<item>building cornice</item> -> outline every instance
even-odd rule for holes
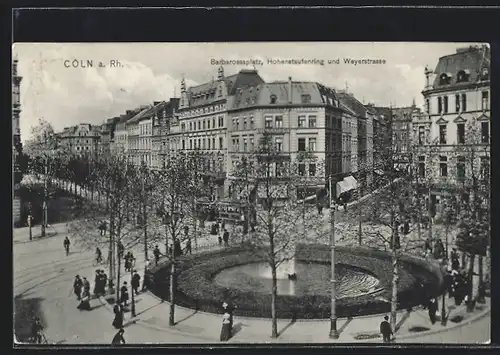
[[[468,83],[452,85],[424,90],[421,92],[424,97],[430,95],[437,93],[441,93],[448,92],[452,93],[461,90],[465,90],[469,89],[469,90],[481,88],[486,87],[490,88],[490,82],[488,79],[487,81],[483,81],[474,83]]]

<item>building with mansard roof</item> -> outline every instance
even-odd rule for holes
[[[439,200],[439,196],[446,194],[449,187],[453,188],[470,182],[470,177],[489,177],[490,163],[490,133],[491,127],[490,98],[490,48],[485,45],[460,48],[454,53],[441,57],[433,70],[425,67],[426,84],[422,92],[425,102],[425,112],[412,120],[412,137],[416,152],[415,158],[418,162],[418,177],[432,186],[431,198]]]
[[[94,125],[86,123],[81,123],[74,126],[64,128],[63,131],[57,133],[58,144],[69,152],[70,152],[76,155],[84,155],[97,154],[102,151],[100,146],[101,138],[101,126]]]

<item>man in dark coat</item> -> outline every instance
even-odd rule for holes
[[[66,253],[66,255],[69,255],[70,245],[70,241],[68,237],[66,236],[63,243]]]
[[[391,337],[393,334],[393,332],[390,323],[388,322],[389,318],[388,316],[384,316],[384,321],[381,322],[380,327],[380,332],[382,335],[384,344],[385,343],[390,343],[391,341]]]
[[[432,324],[435,324],[436,320],[436,313],[438,309],[438,303],[436,299],[435,298],[431,298],[428,305],[428,310],[429,318]]]
[[[119,329],[123,327],[123,308],[121,305],[117,304],[116,304],[113,309],[113,311],[115,315],[112,325],[117,329]]]
[[[459,256],[457,251],[456,248],[453,248],[453,249],[450,256],[452,270],[458,270],[460,267]]]
[[[120,303],[124,305],[126,308],[129,298],[128,290],[127,286],[127,282],[125,281],[123,284],[123,285],[120,290],[121,292],[120,299]]]
[[[88,280],[87,280],[85,276],[83,279],[83,285],[84,291],[88,292],[90,295],[90,284]]]
[[[229,236],[229,232],[225,229],[224,228],[223,238],[224,242],[224,246],[228,247]]]
[[[83,282],[78,274],[77,276],[76,274],[75,279],[73,285],[74,294],[77,296],[77,300],[80,301],[81,299],[81,295],[83,284]]]
[[[132,277],[131,282],[132,289],[136,296],[139,292],[138,289],[139,289],[141,276],[138,274],[136,270],[134,270],[134,273]]]
[[[190,239],[189,237],[186,243],[185,252],[186,255],[190,254],[189,255],[193,254],[192,253],[191,237]]]
[[[157,266],[159,261],[160,255],[160,251],[158,247],[158,245],[156,245],[154,250],[153,251],[154,256],[155,258],[155,262]]]

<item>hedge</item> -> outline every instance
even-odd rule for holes
[[[222,301],[229,296],[237,306],[236,315],[245,316],[271,317],[271,295],[266,293],[246,292],[235,289],[227,289],[214,283],[213,279],[217,273],[227,268],[264,261],[263,254],[240,247],[222,250],[185,258],[179,260],[176,276],[177,289],[176,303],[182,306],[212,313],[220,313]],[[345,297],[337,300],[337,317],[349,317],[390,312],[390,302],[385,301],[391,299],[392,268],[391,255],[386,252],[360,248],[336,247],[336,264],[343,264],[362,269],[378,278],[383,289],[379,292],[355,297]],[[438,270],[418,259],[407,256],[401,256],[398,290],[398,309],[405,309],[421,304],[430,297],[436,296],[441,292],[442,276]],[[278,295],[276,303],[279,318],[317,319],[330,317],[331,298],[324,295],[312,295],[296,296]],[[149,270],[150,288],[157,296],[169,300],[169,263],[165,263]],[[326,245],[297,245],[297,261],[330,264],[330,248]]]

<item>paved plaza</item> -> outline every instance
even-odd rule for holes
[[[79,311],[72,290],[72,282],[76,274],[87,277],[92,285],[95,268],[92,264],[94,252],[80,249],[79,245],[72,245],[71,253],[66,257],[62,241],[67,234],[72,238],[65,223],[49,227],[50,237],[43,239],[36,239],[30,242],[27,227],[14,230],[14,294],[18,304],[38,302],[39,306],[36,310],[46,328],[45,333],[49,343],[66,344],[109,344],[116,331],[111,325],[113,318],[112,308],[103,297],[91,301],[92,308],[90,312]],[[149,292],[143,292],[136,297],[136,317],[132,318],[129,311],[125,315],[125,339],[129,343],[219,343],[221,315],[200,312],[176,306],[176,326],[168,326],[169,304]],[[381,343],[378,330],[383,315],[368,316],[351,319],[338,319],[339,339],[333,340],[328,337],[329,320],[278,320],[279,338],[270,339],[271,323],[269,319],[236,317],[234,321],[235,336],[228,341],[234,343],[272,342],[277,343],[345,343],[358,342]],[[449,321],[446,326],[437,323],[431,324],[426,310],[417,308],[410,312],[402,311],[398,314],[398,328],[395,336],[397,343],[483,343],[489,342],[490,326],[489,299],[472,313],[467,313],[464,305],[456,307],[451,299],[447,299]],[[198,242],[200,248],[217,248],[217,236],[212,236],[207,232]],[[142,245],[137,245],[133,251],[138,261],[136,267],[140,272],[144,266]],[[457,323],[450,321],[461,317],[461,321]],[[123,279],[130,282],[128,273]]]

